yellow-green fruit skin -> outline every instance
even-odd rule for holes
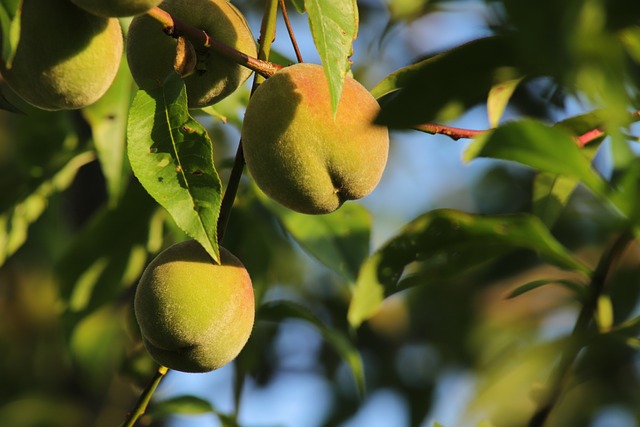
[[[254,323],[255,307],[252,283],[247,271],[239,260],[224,248],[220,248],[221,264],[216,264],[198,242],[189,240],[171,246],[158,255],[146,268],[137,287],[134,300],[134,308],[145,346],[156,362],[171,369],[187,372],[208,372],[226,365],[238,355],[248,340]]]
[[[199,29],[203,30],[214,39],[250,56],[257,56],[256,43],[244,16],[231,4],[226,0],[168,0],[158,5],[173,16]],[[141,88],[149,90],[161,87],[167,76],[172,72],[176,50],[176,40],[163,34],[163,26],[148,16],[142,15],[134,18],[129,27],[127,39],[127,57],[130,69],[134,79]],[[184,78],[187,94],[189,108],[201,108],[214,104],[229,95],[248,79],[252,71],[233,62],[210,49],[197,52],[200,64],[195,72]]]
[[[334,121],[327,81],[322,66],[314,64],[296,64],[280,70],[262,84],[252,96],[247,107],[242,128],[242,142],[247,166],[256,183],[268,196],[288,208],[306,214],[327,214],[340,207],[344,201],[358,199],[367,195],[377,186],[386,165],[389,147],[388,128],[372,124],[381,107],[373,97],[356,79],[346,77],[336,116]]]
[[[106,17],[123,17],[141,14],[158,5],[163,0],[70,0],[80,7],[93,14]]]
[[[94,103],[105,93],[113,81],[118,70],[123,50],[123,37],[118,19],[95,16],[76,6],[67,0],[24,0],[21,18],[21,31],[20,38],[12,65],[9,70],[3,61],[0,66],[2,75],[10,87],[23,99],[34,106],[47,110],[56,110],[79,109]]]

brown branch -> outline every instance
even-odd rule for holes
[[[185,22],[173,17],[167,12],[157,7],[155,7],[145,13],[163,25],[165,34],[175,38],[180,37],[184,37],[197,47],[210,48],[230,60],[252,70],[266,78],[271,77],[274,73],[283,68],[283,66],[250,56],[218,41],[204,31],[190,25]]]
[[[420,131],[434,135],[439,134],[445,135],[455,140],[464,139],[468,139],[473,138],[487,131],[488,130],[476,130],[466,129],[431,123],[426,123],[415,126],[414,129]]]
[[[425,123],[416,126],[412,129],[416,130],[434,135],[439,134],[448,136],[454,140],[465,139],[471,139],[494,129],[478,130],[466,129],[431,123]],[[598,139],[606,135],[606,131],[600,125],[582,134],[575,137],[576,144],[581,148]],[[632,121],[636,121],[640,119],[640,109],[630,114],[630,118]]]
[[[302,56],[290,22],[288,14],[284,0],[280,0],[280,4],[281,10],[286,27],[298,62],[301,63],[303,62]]]

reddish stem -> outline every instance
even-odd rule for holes
[[[286,7],[284,0],[279,0],[281,10],[286,27],[298,62],[301,63],[303,62],[302,56],[298,45],[291,25]]]
[[[175,38],[180,36],[186,38],[196,46],[210,48],[234,62],[246,67],[267,78],[284,67],[283,66],[256,58],[248,55],[218,41],[204,31],[190,25],[172,16],[167,12],[157,7],[155,7],[145,13],[149,16],[156,20],[163,25],[165,33]]]

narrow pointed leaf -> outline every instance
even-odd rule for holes
[[[547,126],[535,120],[526,119],[516,122],[510,122],[490,132],[485,133],[473,141],[469,146],[465,154],[465,160],[470,160],[476,157],[488,157],[519,162],[523,164],[542,171],[578,178],[597,195],[602,196],[606,195],[606,183],[591,166],[590,161],[581,152],[572,136],[564,130]]]
[[[121,198],[126,186],[130,170],[126,155],[126,137],[127,117],[133,91],[133,81],[126,63],[126,58],[123,58],[120,68],[113,83],[105,94],[95,103],[83,109],[82,114],[91,127],[96,151],[106,183],[109,205],[114,207]]]
[[[354,377],[358,391],[362,397],[364,394],[364,369],[362,360],[357,350],[349,340],[345,334],[338,330],[329,328],[319,319],[305,307],[290,301],[282,301],[271,301],[264,304],[260,307],[257,316],[259,320],[266,320],[278,322],[290,318],[303,320],[318,330],[324,338],[344,360],[350,368]]]
[[[432,276],[432,281],[437,281],[440,274],[450,277],[457,270],[464,271],[475,265],[480,265],[509,251],[527,249],[537,252],[540,257],[557,266],[586,275],[590,275],[590,269],[576,258],[553,237],[545,226],[536,217],[522,214],[516,215],[488,216],[473,215],[453,210],[443,209],[429,212],[411,222],[398,234],[366,260],[361,269],[353,293],[348,315],[350,325],[357,326],[374,314],[385,297],[403,289],[399,282],[406,266],[416,261],[420,263],[422,275]]]
[[[489,92],[487,102],[487,109],[489,122],[491,127],[497,127],[509,100],[522,80],[521,76],[520,78],[508,79],[493,86]]]
[[[130,109],[128,124],[128,155],[133,172],[149,194],[170,213],[175,222],[182,230],[201,244],[213,259],[219,262],[219,251],[217,239],[217,220],[219,215],[221,200],[221,183],[213,162],[213,147],[205,128],[190,116],[187,107],[186,92],[182,80],[176,75],[172,75],[165,83],[164,87],[151,91],[139,91]]]
[[[358,32],[358,24],[359,20],[356,0],[304,0],[305,8],[308,14],[311,31],[314,41],[322,62],[329,86],[329,91],[331,96],[332,110],[335,116],[341,95],[345,76],[350,67],[349,58],[352,54],[353,50],[352,46]]]
[[[514,298],[539,288],[550,284],[554,284],[562,286],[576,293],[580,298],[585,297],[587,292],[586,288],[572,281],[564,279],[541,279],[539,280],[532,281],[517,287],[511,292],[507,298]]]

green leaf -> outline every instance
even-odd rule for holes
[[[493,86],[490,90],[488,95],[487,104],[488,118],[491,127],[497,127],[510,98],[523,78],[519,77],[510,79],[509,78]]]
[[[127,66],[126,57],[123,57],[119,70],[113,83],[104,95],[95,103],[83,109],[82,114],[91,127],[95,147],[106,183],[109,206],[113,207],[119,202],[125,189],[130,168],[126,156],[126,135],[127,117],[134,87],[132,78]]]
[[[564,287],[574,292],[580,298],[586,297],[587,291],[585,287],[570,280],[562,279],[541,279],[539,280],[532,281],[517,287],[511,292],[507,298],[515,298],[528,292],[550,284],[556,284]]]
[[[326,215],[309,215],[301,214],[285,208],[262,196],[262,202],[275,214],[292,237],[310,254],[325,265],[338,273],[351,282],[355,281],[361,264],[369,254],[370,244],[371,217],[367,209],[356,203],[347,203],[334,212]]]
[[[579,179],[597,195],[606,197],[607,190],[605,181],[601,178],[591,166],[590,161],[583,154],[570,134],[562,129],[550,127],[532,119],[525,119],[520,121],[508,123],[492,131],[484,133],[473,141],[466,150],[464,158],[468,161],[476,157],[487,157],[515,161],[546,172],[574,177]]]
[[[319,331],[325,339],[343,359],[350,368],[354,377],[358,391],[362,397],[364,394],[365,387],[364,374],[364,367],[360,356],[357,350],[349,340],[345,334],[338,330],[329,328],[319,319],[305,307],[290,301],[279,300],[281,301],[270,301],[261,305],[258,311],[257,319],[278,322],[288,318],[300,319],[308,323]]]
[[[540,257],[557,266],[589,275],[591,270],[576,258],[553,237],[545,226],[534,216],[521,214],[515,215],[489,216],[474,215],[447,209],[433,210],[417,218],[408,224],[393,238],[366,260],[361,269],[353,293],[348,315],[349,323],[356,327],[374,314],[385,297],[403,289],[398,283],[407,265],[419,260],[423,276],[432,276],[432,281],[437,281],[442,271],[449,277],[458,270],[462,272],[512,250],[525,249],[536,251]]]
[[[86,384],[90,385],[97,391],[103,389],[108,386],[125,354],[125,340],[126,336],[123,310],[114,305],[110,304],[90,313],[79,322],[72,332],[70,339],[70,348],[74,361],[82,376],[86,378]]]
[[[219,251],[217,239],[217,221],[220,210],[222,186],[213,162],[213,147],[205,128],[189,115],[184,84],[177,74],[172,74],[161,88],[150,91],[139,91],[134,100],[130,109],[127,132],[128,138],[128,155],[133,172],[149,194],[170,213],[176,224],[188,235],[199,242],[216,262],[219,262]]]
[[[28,193],[0,212],[0,266],[26,242],[30,225],[38,219],[47,207],[49,199],[55,194],[60,192],[69,187],[75,177],[78,169],[96,158],[92,152],[85,152],[75,156],[53,173],[43,177],[32,187]]]
[[[304,0],[291,0],[291,2],[294,6],[298,13],[304,13],[305,9]]]
[[[61,296],[67,304],[68,313],[81,313],[102,305],[116,298],[124,290],[135,283],[146,265],[148,254],[159,250],[157,234],[162,233],[162,220],[164,215],[158,216],[160,208],[135,180],[127,190],[121,203],[114,209],[104,208],[96,214],[73,241],[56,266],[56,275],[59,280]]]
[[[470,108],[486,100],[490,90],[508,75],[508,79],[513,79],[515,74],[522,75],[522,70],[518,71],[516,56],[506,39],[502,37],[489,37],[470,42],[435,56],[398,70],[383,79],[372,91],[376,99],[389,94],[381,103],[382,110],[376,122],[395,128],[408,128],[422,123],[452,120]],[[456,82],[448,86],[442,82]]]
[[[329,91],[331,96],[332,110],[335,116],[341,95],[345,76],[350,67],[349,58],[353,52],[352,44],[357,36],[359,23],[358,10],[356,0],[304,0],[305,8],[308,14],[311,32],[322,63],[329,86]]]
[[[2,0],[0,3],[0,30],[1,32],[0,37],[2,41],[2,60],[6,65],[10,69],[19,42],[21,29],[21,22],[22,0]]]
[[[161,401],[154,405],[146,414],[155,419],[161,419],[173,415],[197,415],[209,413],[215,413],[214,409],[210,402],[197,396],[189,395],[183,395]]]
[[[574,177],[547,172],[538,172],[533,183],[533,212],[550,228],[555,224],[580,181]],[[600,110],[595,111],[571,117],[555,124],[554,127],[565,130],[577,137],[602,126],[604,120]],[[599,138],[581,149],[581,154],[591,162],[604,138]]]

